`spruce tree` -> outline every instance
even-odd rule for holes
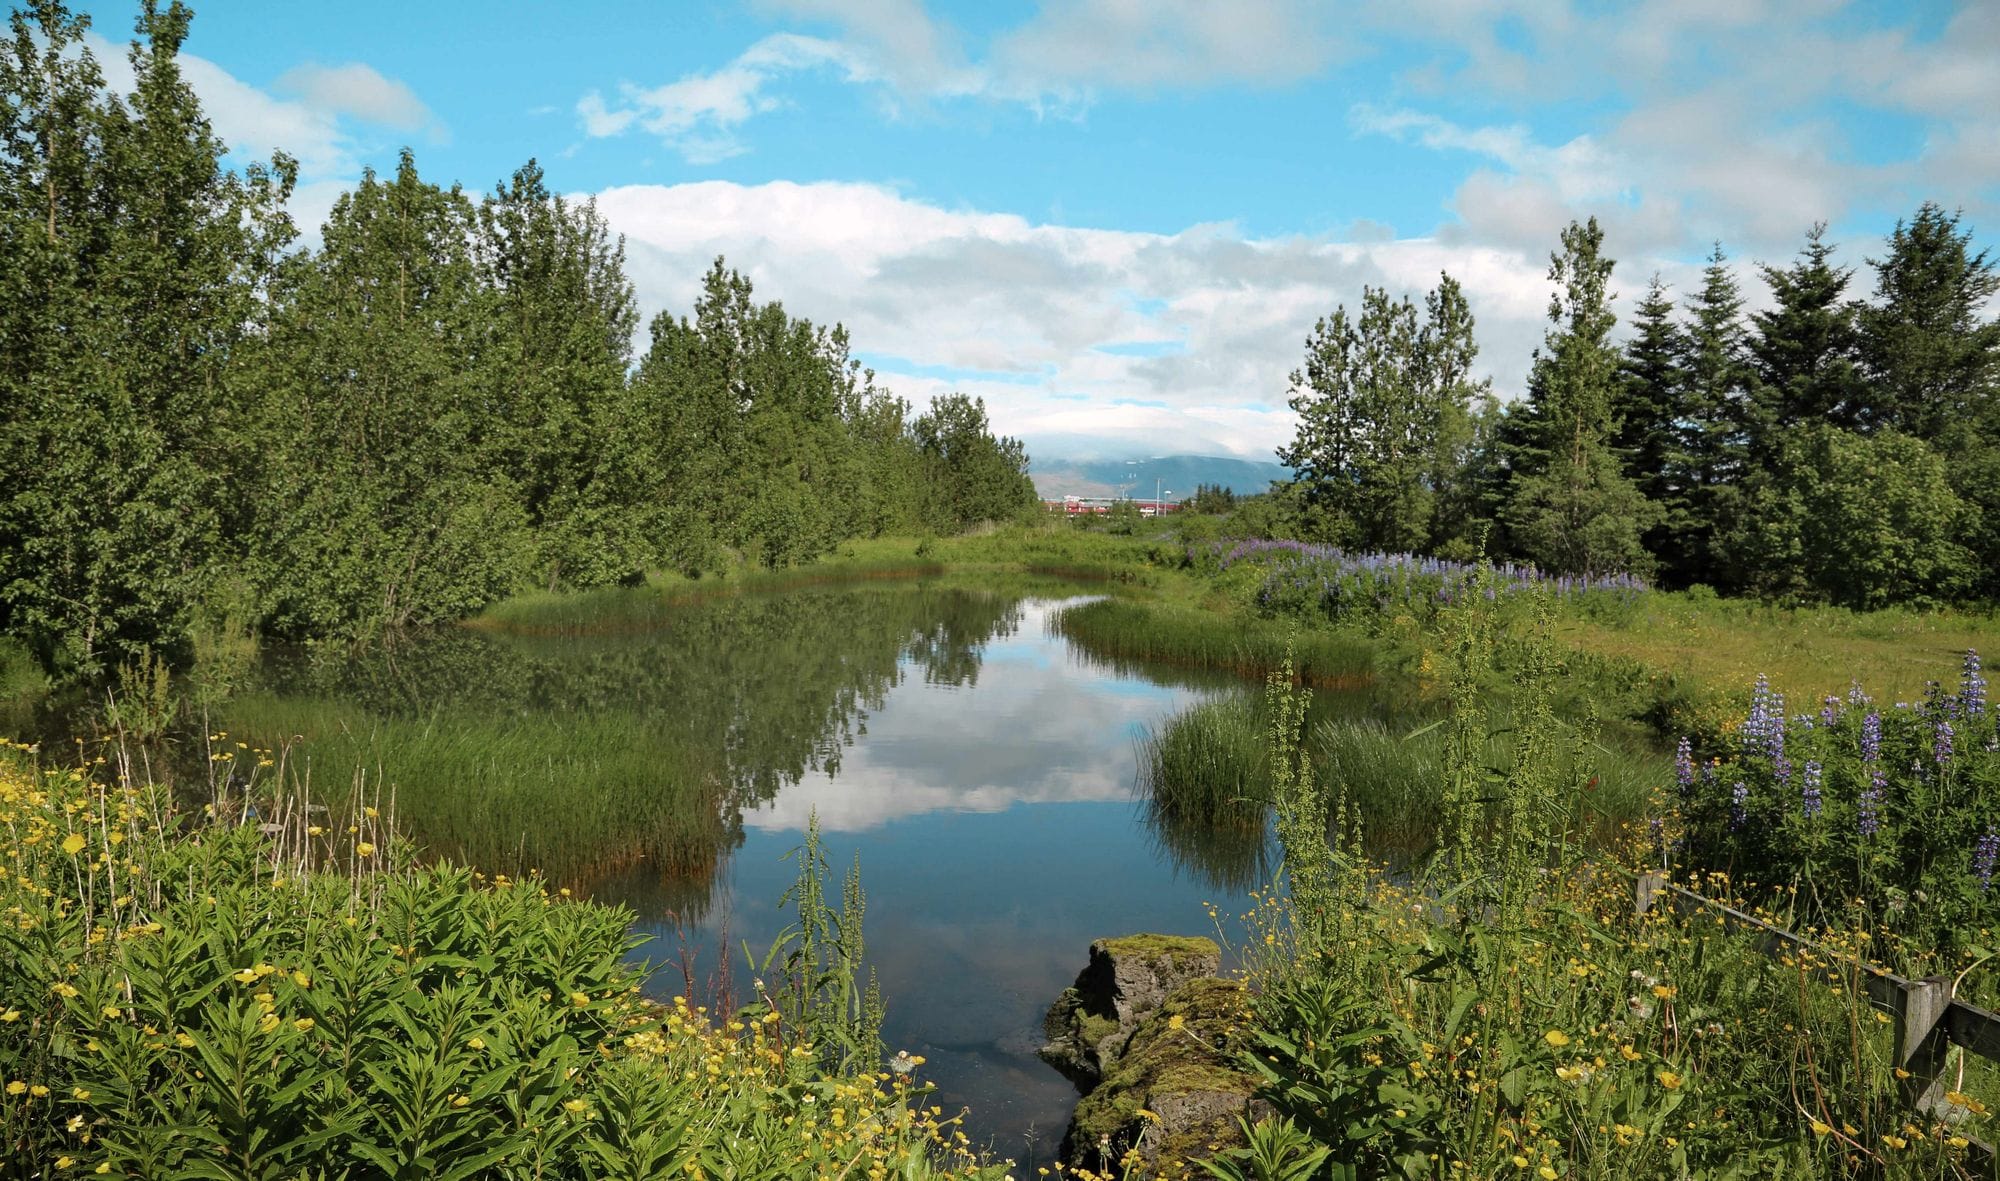
[[[1677,563],[1672,575],[1676,581],[1732,584],[1735,577],[1721,557],[1717,539],[1726,535],[1739,515],[1741,483],[1749,470],[1749,444],[1752,417],[1742,295],[1718,242],[1704,266],[1702,288],[1687,305],[1688,321],[1682,337],[1684,488],[1681,518],[1675,523],[1673,552]]]
[[[1661,579],[1676,586],[1694,580],[1698,555],[1687,552],[1685,542],[1691,507],[1687,447],[1686,379],[1681,364],[1686,347],[1665,282],[1656,273],[1634,312],[1634,329],[1621,361],[1612,445],[1640,493],[1661,510],[1660,520],[1643,535],[1646,548],[1659,561]]]
[[[1601,254],[1603,234],[1594,217],[1584,224],[1572,223],[1562,232],[1561,249],[1551,255],[1550,280],[1558,287],[1549,307],[1550,328],[1533,364],[1525,407],[1511,415],[1505,441],[1507,471],[1500,516],[1513,547],[1533,562],[1555,573],[1589,575],[1623,571],[1649,572],[1651,562],[1639,539],[1659,514],[1624,475],[1612,444],[1620,357],[1608,339],[1615,322],[1607,286],[1615,263]]]
[[[1965,435],[1993,433],[1996,387],[2000,385],[2000,320],[1980,318],[1988,303],[2000,289],[2000,275],[1988,250],[1973,251],[1971,230],[1960,230],[1960,216],[1927,201],[1908,222],[1899,221],[1889,240],[1887,257],[1871,261],[1879,273],[1875,303],[1857,308],[1862,359],[1871,395],[1862,423],[1868,426],[1887,426],[1956,450]]]
[[[1864,421],[1867,394],[1856,359],[1858,343],[1854,309],[1844,298],[1853,270],[1832,264],[1833,245],[1825,241],[1826,224],[1814,224],[1797,259],[1789,268],[1759,267],[1772,296],[1774,306],[1751,316],[1755,331],[1748,341],[1753,371],[1751,434],[1752,448],[1762,455],[1775,445],[1771,433],[1805,423],[1826,422],[1854,428]]]

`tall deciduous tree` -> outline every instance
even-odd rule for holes
[[[1647,570],[1652,563],[1639,538],[1659,513],[1624,475],[1612,444],[1620,357],[1608,338],[1615,322],[1607,286],[1615,263],[1602,255],[1602,232],[1594,217],[1584,224],[1572,223],[1562,232],[1561,249],[1551,255],[1550,280],[1558,287],[1549,307],[1550,327],[1532,368],[1526,406],[1512,415],[1504,441],[1508,467],[1500,514],[1515,547],[1531,560],[1553,572],[1579,574]]]
[[[624,578],[647,563],[646,532],[631,509],[640,492],[639,475],[627,461],[636,425],[626,420],[624,390],[638,314],[631,285],[623,272],[623,240],[613,235],[591,202],[576,206],[546,188],[543,171],[532,159],[479,205],[475,243],[481,285],[491,294],[484,345],[484,460],[514,479],[535,538],[537,579],[549,586],[596,586]]]
[[[1473,318],[1459,285],[1448,274],[1426,298],[1423,318],[1409,298],[1394,299],[1384,290],[1365,287],[1359,318],[1351,318],[1344,307],[1314,325],[1304,367],[1291,376],[1290,404],[1300,417],[1294,442],[1278,451],[1280,460],[1293,468],[1327,539],[1368,549],[1402,551],[1425,549],[1441,538],[1439,497],[1454,501],[1469,439],[1468,406],[1484,385],[1472,380],[1469,369],[1477,354]]]
[[[87,23],[54,0],[44,0],[13,16],[11,42],[0,58],[0,266],[8,358],[0,370],[0,616],[52,663],[88,672],[152,646],[185,657],[193,628],[218,596],[243,505],[233,479],[246,447],[233,367],[237,346],[265,315],[261,284],[292,230],[281,210],[295,174],[285,158],[234,175],[220,166],[226,149],[205,120],[176,60],[193,16],[183,4],[143,3],[129,55],[135,89],[125,97],[104,93],[101,73],[82,41]]]
[[[929,410],[914,422],[912,434],[925,465],[926,500],[932,505],[931,524],[941,530],[956,531],[976,522],[1014,518],[1037,503],[1025,449],[1017,439],[992,434],[983,400],[956,393],[937,398]]]
[[[492,412],[481,374],[494,311],[472,254],[475,209],[462,192],[425,182],[406,149],[392,180],[370,174],[334,204],[319,251],[292,259],[278,288],[279,306],[266,355],[271,394],[265,405],[265,430],[274,441],[263,500],[269,512],[257,536],[273,626],[290,634],[355,636],[462,615],[509,591],[526,565],[527,521],[515,481],[479,460]]]

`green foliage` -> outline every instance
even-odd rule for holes
[[[1900,602],[1931,604],[1953,601],[1970,587],[1975,572],[1974,555],[1961,543],[1967,507],[1953,490],[1945,461],[1921,441],[1889,429],[1865,435],[1828,424],[1791,431],[1768,484],[1760,490],[1732,544],[1757,573],[1755,585],[1769,596],[1810,598],[1865,610]]]
[[[756,1021],[773,1012],[791,1028],[803,1031],[816,1052],[818,1068],[837,1078],[872,1071],[883,1059],[880,1032],[884,1009],[871,972],[865,988],[859,983],[865,948],[863,929],[865,906],[858,859],[844,880],[840,906],[836,910],[825,894],[831,870],[822,850],[816,812],[809,819],[804,842],[789,855],[799,866],[798,878],[779,903],[796,907],[798,922],[779,934],[761,961],[751,961],[759,1001],[745,1009],[745,1020]],[[773,985],[766,982],[775,967],[779,975]]]
[[[0,1177],[105,1173],[146,1178],[778,1176],[859,1167],[913,1179],[973,1173],[971,1158],[944,1145],[941,1126],[918,1103],[928,1089],[899,1076],[828,1077],[784,1017],[721,1025],[680,997],[666,1006],[643,996],[644,977],[628,965],[630,913],[554,893],[538,881],[489,880],[447,864],[416,870],[393,858],[372,817],[351,811],[359,837],[309,838],[298,810],[265,798],[268,814],[294,817],[275,838],[246,825],[205,826],[172,813],[162,795],[141,785],[109,790],[71,772],[39,775],[9,752],[0,767],[4,924],[0,931],[0,1079]],[[801,1140],[797,1124],[829,1130]]]
[[[243,488],[231,481],[256,444],[246,431],[244,388],[230,363],[234,348],[262,330],[273,259],[293,234],[282,209],[296,172],[287,157],[230,174],[220,166],[226,147],[214,136],[177,64],[192,14],[181,4],[143,4],[129,53],[134,91],[114,97],[84,39],[88,20],[50,0],[13,13],[9,43],[0,52],[0,310],[0,609],[0,625],[26,641],[48,667],[93,676],[151,646],[184,660],[188,618],[232,555],[228,541],[242,528]]]
[[[1261,837],[1271,800],[1267,737],[1252,700],[1245,696],[1233,696],[1199,704],[1174,716],[1142,740],[1140,755],[1141,787],[1167,822],[1186,821],[1255,831]]]
[[[1973,1167],[1970,1140],[1988,1108],[1977,1098],[1953,1091],[1942,1114],[1905,1111],[1887,1026],[1846,957],[1871,944],[1863,932],[1838,932],[1824,951],[1771,957],[1755,936],[1734,934],[1707,911],[1658,906],[1635,915],[1631,879],[1618,865],[1659,856],[1660,846],[1646,837],[1599,847],[1585,860],[1570,848],[1566,804],[1585,788],[1563,760],[1580,749],[1549,709],[1561,671],[1551,661],[1544,614],[1518,673],[1524,684],[1505,735],[1512,766],[1489,779],[1467,753],[1449,760],[1492,785],[1470,840],[1450,838],[1461,852],[1417,879],[1287,841],[1287,859],[1332,866],[1332,882],[1292,874],[1290,898],[1262,898],[1251,913],[1247,955],[1259,999],[1246,1064],[1265,1080],[1259,1094],[1276,1110],[1261,1135],[1263,1170],[1318,1176],[1724,1176],[1825,1175],[1842,1167],[1881,1177],[1949,1176]],[[1478,667],[1489,628],[1476,601],[1457,625],[1466,669]],[[1210,1171],[1240,1177],[1256,1155],[1237,1151]],[[1459,721],[1480,745],[1503,734],[1475,717]],[[1797,844],[1798,830],[1764,820],[1772,844]],[[1311,1167],[1303,1162],[1308,1142],[1330,1150]],[[1846,885],[1828,881],[1826,898],[1845,898]],[[1910,752],[1884,745],[1884,762]],[[1781,704],[1766,709],[1782,728]],[[1956,717],[1970,711],[1962,689]]]
[[[979,521],[1010,520],[1040,503],[1027,473],[1028,457],[1018,440],[991,435],[983,400],[955,394],[940,398],[912,425],[912,434],[924,464],[926,502],[931,506],[931,524],[942,531],[957,532]]]
[[[1438,288],[1426,296],[1423,324],[1410,300],[1392,301],[1386,290],[1365,287],[1360,315],[1352,320],[1344,307],[1317,323],[1308,343],[1305,367],[1291,375],[1290,405],[1301,419],[1294,442],[1279,451],[1280,460],[1298,471],[1298,481],[1311,507],[1325,518],[1316,534],[1330,541],[1366,549],[1403,552],[1423,549],[1441,534],[1439,492],[1462,465],[1469,406],[1484,389],[1470,378],[1470,366],[1477,353],[1471,313],[1457,282],[1444,274]]]
[[[1107,599],[1065,608],[1055,618],[1053,626],[1088,654],[1101,659],[1143,661],[1233,672],[1259,678],[1283,661],[1293,645],[1297,625],[1287,620],[1237,618],[1207,610]],[[1299,678],[1307,684],[1328,685],[1353,684],[1372,675],[1377,646],[1363,637],[1323,629],[1296,634],[1296,667]]]
[[[1970,229],[1960,230],[1960,216],[1926,201],[1908,222],[1899,221],[1887,243],[1887,257],[1871,261],[1878,272],[1877,303],[1859,309],[1859,355],[1870,385],[1869,424],[1896,429],[1927,441],[1946,440],[1976,432],[1991,438],[1996,425],[1996,386],[2000,386],[2000,320],[1980,319],[1989,300],[2000,291],[2000,261],[1972,248]]]
[[[1200,484],[1193,495],[1181,502],[1180,512],[1204,515],[1220,515],[1229,513],[1236,508],[1238,498],[1233,490],[1219,485]]]
[[[1878,705],[1855,686],[1845,697],[1828,696],[1813,713],[1796,716],[1761,677],[1732,741],[1702,751],[1683,744],[1678,809],[1686,830],[1674,863],[1698,870],[1727,869],[1739,881],[1780,895],[1762,900],[1793,911],[1800,926],[1837,926],[1872,932],[1880,939],[1874,954],[1916,977],[1950,966],[2000,920],[2000,901],[1991,890],[2000,838],[1992,835],[1995,799],[2000,791],[2000,717],[1990,707],[1978,656],[1968,651],[1952,689],[1933,681],[1922,701]]]
[[[389,177],[370,172],[337,201],[314,251],[296,251],[285,207],[296,172],[288,157],[232,172],[177,63],[192,17],[184,4],[141,4],[130,96],[110,95],[85,39],[87,20],[48,0],[16,13],[0,57],[0,504],[0,630],[24,640],[47,669],[92,680],[150,648],[181,672],[198,667],[205,702],[227,694],[257,636],[353,640],[466,615],[517,590],[606,587],[660,565],[696,574],[744,553],[774,570],[813,560],[847,538],[1010,518],[1034,503],[1019,442],[992,437],[979,402],[952,394],[917,418],[849,358],[847,337],[753,299],[748,281],[716,262],[690,319],[661,315],[638,373],[628,373],[637,313],[620,243],[594,207],[557,196],[532,160],[479,201],[422,179],[407,149]]]
[[[1509,462],[1499,515],[1515,548],[1542,569],[1561,574],[1595,575],[1645,571],[1652,564],[1639,539],[1660,513],[1624,475],[1612,445],[1620,361],[1608,338],[1616,319],[1610,309],[1608,286],[1614,262],[1601,254],[1602,232],[1594,218],[1584,225],[1573,223],[1562,233],[1562,249],[1551,256],[1550,279],[1559,288],[1549,307],[1550,329],[1532,370],[1525,409],[1508,417],[1500,442]]]

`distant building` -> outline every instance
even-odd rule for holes
[[[1109,513],[1115,504],[1132,503],[1138,507],[1142,516],[1148,517],[1179,511],[1181,505],[1177,501],[1143,499],[1066,496],[1059,500],[1045,498],[1042,503],[1048,511],[1061,511],[1070,516]]]

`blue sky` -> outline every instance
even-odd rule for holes
[[[1292,433],[1285,386],[1314,320],[1373,284],[1421,294],[1444,268],[1465,283],[1479,319],[1483,366],[1503,397],[1517,393],[1541,331],[1548,249],[1569,217],[1599,215],[1628,294],[1657,270],[1682,289],[1718,238],[1761,299],[1751,262],[1786,260],[1814,220],[1827,220],[1865,291],[1881,235],[1926,197],[1962,209],[1983,243],[2000,236],[2000,4],[1851,4],[1828,0],[1684,0],[1655,4],[1425,0],[1054,0],[1016,4],[865,0],[292,5],[211,0],[198,4],[187,71],[221,133],[247,157],[284,147],[303,161],[297,218],[312,225],[365,166],[388,168],[406,143],[429,178],[482,190],[533,155],[562,191],[591,196],[628,240],[630,269],[646,312],[687,309],[706,261],[721,253],[797,314],[844,322],[881,383],[917,401],[954,388],[985,396],[995,422],[1042,454],[1268,453]],[[99,35],[123,42],[134,5],[90,2]]]

